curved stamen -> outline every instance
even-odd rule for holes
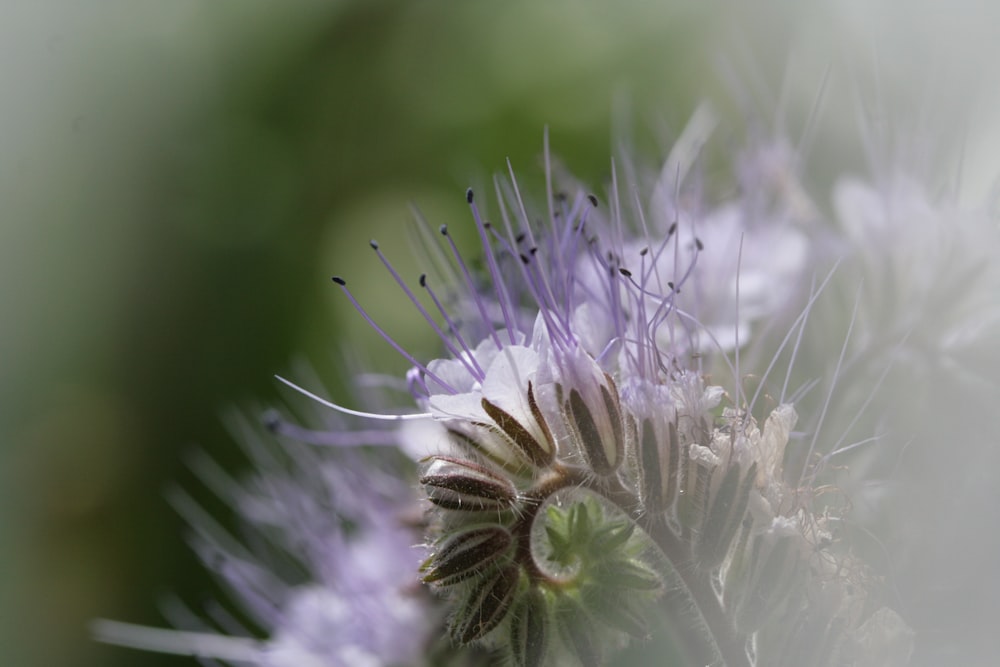
[[[397,415],[373,413],[355,410],[338,405],[311,392],[280,376],[274,375],[275,378],[289,387],[321,404],[344,414],[371,419],[387,421],[409,421],[433,418],[431,413],[421,413],[401,414]]]
[[[336,447],[381,446],[395,446],[399,444],[399,434],[392,430],[369,430],[349,431],[321,430],[309,429],[288,421],[280,416],[274,413],[266,415],[265,424],[270,432],[307,444]]]

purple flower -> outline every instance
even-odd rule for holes
[[[279,436],[280,449],[259,428],[242,418],[233,421],[256,471],[251,478],[238,483],[204,454],[194,457],[191,466],[208,487],[234,508],[245,535],[242,540],[224,530],[184,492],[172,493],[172,501],[194,530],[194,549],[224,583],[238,607],[266,636],[257,640],[250,631],[234,637],[230,625],[215,626],[208,617],[185,612],[172,614],[179,631],[158,630],[99,620],[94,631],[103,640],[150,649],[271,667],[302,667],[347,664],[367,667],[417,663],[425,652],[436,617],[429,598],[416,584],[415,573],[423,552],[412,546],[420,540],[413,527],[415,497],[398,461],[352,447],[314,447]],[[341,423],[328,431],[310,432],[272,418],[271,429],[329,445],[352,444],[354,440],[377,442],[393,435],[383,430],[361,434],[340,431]]]
[[[619,182],[615,168],[606,204],[585,190],[556,191],[548,152],[544,205],[531,209],[516,178],[496,179],[496,218],[488,220],[471,188],[466,197],[480,242],[482,273],[476,275],[444,226],[440,249],[452,258],[453,285],[418,280],[437,312],[433,316],[372,241],[376,254],[450,352],[449,356],[424,363],[403,349],[369,317],[342,277],[333,279],[377,332],[414,364],[407,381],[420,412],[406,417],[421,428],[421,442],[403,445],[425,457],[422,484],[435,509],[428,534],[431,555],[423,565],[424,578],[451,604],[450,631],[455,642],[493,647],[520,665],[603,663],[632,638],[648,638],[661,623],[675,623],[676,649],[692,664],[753,665],[851,664],[860,645],[880,647],[892,665],[908,661],[911,634],[896,613],[878,604],[867,568],[834,540],[842,508],[817,503],[815,450],[823,413],[806,419],[813,438],[799,468],[784,468],[798,416],[787,381],[769,410],[762,390],[744,391],[742,359],[786,354],[820,290],[803,291],[810,252],[802,195],[779,178],[762,178],[771,195],[750,189],[718,204],[706,204],[693,186],[695,158],[711,124],[697,114],[644,201],[641,182]],[[774,320],[788,322],[781,342],[763,335]],[[779,357],[755,370],[765,387]],[[409,422],[399,435],[404,443],[416,427]]]
[[[470,188],[466,195],[481,257],[462,252],[446,226],[420,230],[445,264],[412,285],[400,276],[376,240],[370,247],[443,345],[443,357],[425,362],[404,348],[370,316],[342,277],[332,279],[376,333],[412,364],[404,382],[416,411],[393,415],[335,405],[287,380],[283,382],[329,407],[394,428],[368,432],[308,431],[278,420],[276,431],[314,445],[396,444],[421,464],[424,559],[418,564],[402,517],[415,503],[407,483],[366,451],[285,443],[280,456],[246,438],[259,472],[250,483],[236,484],[204,458],[195,469],[264,540],[250,550],[220,530],[182,495],[176,503],[199,533],[196,547],[267,637],[262,640],[226,637],[205,626],[171,634],[103,622],[97,632],[110,641],[276,667],[337,664],[376,665],[418,662],[435,618],[416,584],[421,579],[447,602],[447,629],[455,646],[481,645],[519,666],[604,664],[628,644],[666,633],[671,652],[687,664],[724,664],[730,667],[832,665],[906,664],[912,650],[912,631],[880,597],[876,577],[840,538],[849,503],[826,498],[820,478],[831,458],[854,447],[824,444],[834,381],[819,406],[802,400],[817,383],[791,384],[808,316],[835,271],[815,271],[831,233],[798,183],[786,142],[750,147],[737,161],[733,183],[720,189],[700,178],[698,158],[716,123],[709,110],[699,109],[662,168],[653,174],[614,164],[607,196],[598,198],[553,167],[546,143],[544,197],[533,207],[513,174],[495,181],[494,215]],[[820,355],[839,380],[848,343]],[[308,575],[296,578],[285,571],[289,559]],[[846,208],[865,198],[846,189]]]

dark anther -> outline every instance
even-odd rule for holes
[[[644,257],[644,256],[648,254],[649,250],[649,248],[648,247],[644,247],[640,252],[639,254]]]
[[[448,235],[447,226],[448,225],[443,224],[439,227],[439,231],[442,235],[446,236]]]
[[[532,247],[529,251],[530,255],[533,256],[539,251],[538,247]]]
[[[596,196],[592,194],[588,194],[587,198],[590,202],[595,209],[598,205],[598,200]]]
[[[472,189],[471,187],[467,189],[466,196],[467,203],[471,204],[473,202],[474,198],[474,194]]]
[[[700,251],[704,250],[704,246],[700,239],[696,238],[695,239],[695,244],[698,251]]]
[[[516,243],[519,244],[523,242],[526,237],[526,233],[522,232],[522,233],[518,234],[516,238],[515,239]]]
[[[521,260],[524,265],[529,265],[530,261],[529,257],[523,254],[520,254],[519,256]]]
[[[618,270],[620,274],[626,277],[631,277],[632,275],[631,271],[625,268],[619,268]]]
[[[377,250],[379,249],[379,245],[377,241],[373,239],[374,240],[370,240],[370,245],[373,249]]]
[[[677,223],[675,222],[669,227],[667,236],[669,237],[675,233],[677,227]]]
[[[667,284],[671,291],[675,289],[675,286],[673,282],[669,280]]]
[[[419,283],[421,287],[426,287],[426,282],[427,282],[426,278],[426,274],[421,274],[419,278]]]
[[[341,286],[345,286],[346,285],[346,281],[340,277],[338,276],[333,276],[332,279],[333,282]]]
[[[491,229],[491,222],[487,221],[486,220],[483,224],[483,228],[487,230]]]

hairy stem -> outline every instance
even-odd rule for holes
[[[700,624],[710,636],[704,639],[713,644],[713,653],[720,655],[726,667],[753,667],[746,650],[747,637],[737,631],[726,614],[711,582],[711,571],[699,568],[692,554],[691,545],[677,536],[662,517],[647,527],[647,532],[666,558],[679,580],[674,583],[684,586],[687,600],[693,604]],[[637,498],[615,478],[600,478],[574,467],[558,466],[540,480],[526,496],[533,501],[514,527],[520,547],[517,558],[526,568],[530,576],[537,581],[544,581],[550,585],[559,585],[535,562],[531,549],[530,533],[538,512],[548,497],[561,490],[572,487],[583,488],[604,498],[635,520],[638,506]],[[699,633],[679,632],[674,635],[679,641],[691,644],[688,648],[693,656],[703,653],[703,646],[697,645]]]
[[[711,582],[711,570],[700,569],[692,554],[691,545],[677,536],[663,518],[659,517],[652,524],[647,526],[647,532],[665,556],[685,587],[689,600],[693,602],[704,626],[708,631],[726,667],[753,667],[745,649],[747,637],[737,631],[725,612]],[[597,484],[582,479],[580,484],[605,498],[635,520],[638,503],[634,495],[615,480]],[[689,633],[677,633],[682,640],[697,641]]]

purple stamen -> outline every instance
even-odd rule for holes
[[[634,301],[636,312],[636,331],[637,337],[634,342],[638,348],[638,356],[634,355],[626,345],[625,349],[630,360],[641,376],[646,368],[646,347],[648,343],[640,325],[644,322],[646,317],[643,290],[635,281],[630,270],[623,268],[619,268],[619,272],[635,289],[626,291],[626,295]],[[654,368],[650,365],[648,371],[655,372]]]
[[[592,259],[597,263],[600,271],[609,277],[606,295],[613,313],[622,313],[621,299],[618,289],[619,279],[618,258],[608,250],[607,259],[594,244],[590,246]],[[621,317],[614,317],[615,334],[617,338],[624,338]]]
[[[510,184],[513,190],[514,196],[514,200],[517,204],[520,214],[520,218],[525,222],[525,227],[531,247],[537,248],[539,245],[534,236],[523,200],[520,193],[517,182],[511,163],[507,160],[508,171],[510,176]],[[538,275],[541,287],[540,293],[555,313],[559,311],[555,298],[546,276],[547,272],[539,270]],[[570,334],[567,327],[567,335]]]
[[[455,394],[459,392],[431,371],[403,348],[380,327],[375,322],[361,305],[357,301],[346,285],[346,281],[336,275],[332,279],[342,290],[355,308],[375,331],[398,352],[405,358],[429,377],[430,377],[448,392]]]
[[[471,274],[464,261],[454,241],[447,231],[447,225],[441,225],[439,231],[447,240],[453,255],[461,271],[482,319],[488,330],[488,335],[492,338],[498,349],[502,349],[503,345],[497,335],[492,321],[487,313],[485,305],[477,290]]]
[[[703,246],[700,241],[696,239],[695,250],[690,263],[682,276],[678,279],[668,282],[668,286],[674,295],[679,294],[681,288],[693,274],[695,268]],[[675,276],[677,271],[679,255],[679,235],[675,244],[674,268]],[[665,321],[667,313],[665,312],[660,320],[655,326],[653,330],[655,335],[655,330]],[[689,330],[689,343],[693,344],[692,332]],[[672,235],[675,228],[673,225],[670,234]]]
[[[575,259],[579,253],[580,239],[584,237],[585,230],[588,214],[593,208],[584,208],[579,215],[578,222],[574,225],[569,222],[577,218],[577,213],[582,207],[583,196],[578,196],[575,201],[573,209],[566,219],[566,236],[562,246],[563,253],[567,256]],[[567,302],[567,307],[571,309],[571,300],[573,292],[574,274],[572,270],[563,271],[564,279],[564,292]]]
[[[552,339],[568,342],[559,323],[553,320],[554,307],[546,301],[544,294],[541,290],[537,280],[528,267],[531,263],[531,258],[527,255],[516,252],[515,257],[521,258],[517,263],[524,279],[529,292],[534,299]],[[504,201],[504,197],[499,180],[495,178],[494,181],[500,213],[508,236],[513,242],[516,238],[513,231],[513,226]],[[526,220],[526,238],[531,242],[530,227]]]
[[[486,259],[491,278],[502,313],[511,345],[516,344],[516,338],[509,310],[508,299],[497,265],[493,250],[487,236],[485,226],[482,220],[475,202],[473,190],[469,187],[466,197],[474,219]]]
[[[446,324],[464,351],[467,355],[470,362],[475,368],[474,376],[480,381],[485,378],[485,372],[478,363],[471,349],[460,332],[460,328],[450,317],[435,293],[427,283],[426,274],[422,274],[420,278],[420,285],[427,291]]]
[[[546,188],[546,198],[551,232],[548,240],[550,244],[550,255],[554,261],[555,275],[561,275],[569,277],[570,273],[564,265],[558,242],[560,236],[557,221],[557,213],[554,207],[552,180],[551,158],[548,126],[544,129],[543,146],[543,153]],[[568,295],[570,291],[566,290],[563,295]],[[569,255],[570,259],[576,255]]]
[[[401,278],[398,273],[381,251],[377,242],[373,240],[369,243],[383,264],[395,281],[404,292],[442,341],[450,353],[463,364],[473,377],[482,380],[482,375],[475,368],[471,366],[465,358],[451,342],[445,334]]]

